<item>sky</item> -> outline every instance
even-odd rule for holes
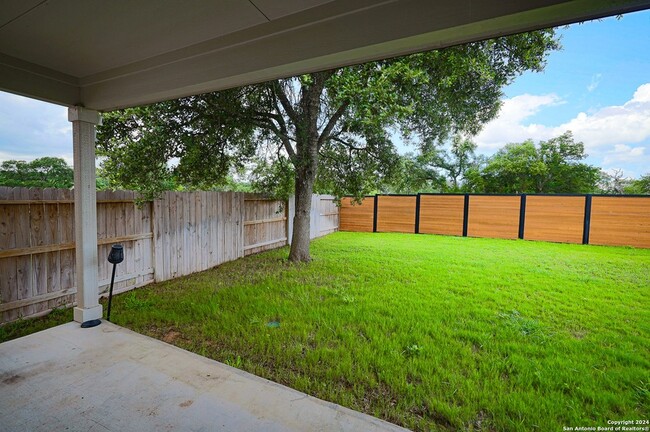
[[[588,157],[587,162],[609,171],[622,170],[626,177],[636,177],[650,172],[650,10],[617,17],[597,20],[558,29],[563,49],[550,55],[544,73],[525,73],[504,89],[505,95],[499,117],[486,125],[474,139],[480,153],[489,155],[505,144],[531,139],[536,142],[558,136],[568,130],[572,131],[576,140],[584,143]],[[66,108],[6,93],[0,92],[0,161],[9,159],[30,160],[45,156],[61,157],[72,165],[72,136]]]
[[[650,10],[625,15],[619,19],[609,18],[558,29],[563,49],[550,54],[545,70],[541,73],[526,73],[505,89],[505,99],[498,118],[485,126],[474,139],[481,153],[490,154],[506,143],[521,142],[529,138],[536,142],[558,136],[568,130],[572,131],[575,139],[584,143],[589,162],[610,172],[619,168],[626,176],[637,177],[650,171]]]

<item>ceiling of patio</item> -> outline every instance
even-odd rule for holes
[[[649,8],[650,0],[383,0],[221,0],[217,1],[143,0],[3,0],[0,6],[0,89],[64,105],[79,105],[98,110],[132,106],[283,77],[456,44],[479,39]]]

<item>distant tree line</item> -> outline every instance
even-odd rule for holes
[[[637,179],[625,178],[621,169],[608,174],[600,168],[583,163],[586,156],[583,142],[576,142],[569,131],[557,137],[535,144],[532,140],[508,144],[489,157],[476,154],[477,146],[470,140],[457,135],[453,137],[447,146],[433,146],[418,154],[407,154],[399,157],[393,180],[375,192],[382,193],[406,193],[429,192],[456,193],[593,193],[616,194],[650,194],[650,172]],[[74,183],[74,171],[63,158],[44,157],[30,161],[10,160],[0,163],[0,186],[43,188],[72,188]],[[165,189],[178,191],[199,189],[206,190],[222,190],[246,192],[268,192],[274,187],[271,175],[267,172],[260,176],[257,168],[250,171],[240,170],[229,175],[225,183],[213,184],[205,183],[200,187],[184,184],[181,178],[172,175],[167,178]],[[97,171],[97,190],[129,188],[106,169],[100,167]],[[316,184],[316,191],[320,193],[335,193],[325,184]]]
[[[53,157],[43,157],[29,162],[18,160],[9,160],[5,161],[0,164],[0,186],[39,188],[72,188],[74,183],[74,176],[73,169],[68,165],[64,159]]]
[[[468,193],[503,193],[507,194],[530,193],[550,194],[559,193],[650,194],[650,173],[638,179],[624,178],[620,169],[611,174],[584,162],[587,156],[582,142],[576,142],[568,130],[560,136],[535,144],[532,140],[507,144],[491,156],[476,155],[477,146],[470,140],[456,135],[447,146],[437,146],[417,154],[407,154],[401,158],[401,176],[384,192],[403,193],[427,192]]]

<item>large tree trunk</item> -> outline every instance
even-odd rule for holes
[[[326,79],[332,75],[331,71],[312,74],[312,82],[303,84],[301,88],[302,97],[299,104],[300,110],[295,122],[296,134],[296,153],[293,161],[295,169],[295,211],[292,240],[289,258],[291,262],[307,262],[311,261],[309,249],[310,241],[310,215],[312,196],[318,165],[318,152],[319,142],[318,121],[320,110],[320,99]]]
[[[293,232],[289,260],[293,262],[307,262],[311,261],[310,252],[310,215],[314,182],[314,176],[306,170],[302,170],[302,172],[297,172],[295,182],[295,213],[293,221]]]

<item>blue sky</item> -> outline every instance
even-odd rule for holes
[[[582,141],[589,155],[588,162],[608,170],[622,169],[625,175],[636,177],[650,171],[650,10],[612,18],[588,22],[558,29],[563,49],[550,55],[544,73],[526,73],[505,89],[506,97],[499,118],[485,126],[483,130],[475,139],[482,153],[489,154],[507,142],[520,142],[529,138],[536,141],[549,139],[571,129],[577,140]]]
[[[551,54],[544,73],[526,73],[505,89],[504,105],[498,118],[485,126],[482,132],[474,138],[481,153],[490,154],[508,142],[520,142],[529,138],[537,141],[552,138],[568,129],[572,131],[577,140],[583,141],[589,155],[588,162],[608,170],[622,169],[626,176],[637,177],[650,171],[650,10],[626,15],[619,19],[611,18],[574,25],[557,30],[562,36],[563,50]],[[0,160],[13,159],[31,160],[43,156],[59,156],[72,163],[71,127],[67,120],[67,110],[62,107],[0,92]]]

